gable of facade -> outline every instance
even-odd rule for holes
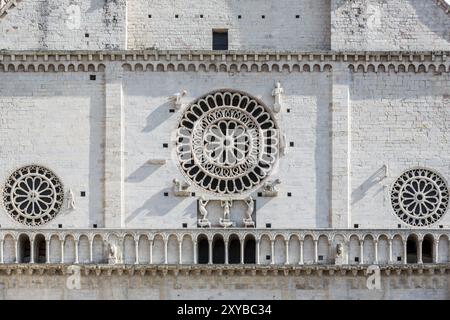
[[[450,31],[448,4],[440,0],[403,0],[399,1],[365,0],[352,1],[344,0],[287,0],[280,3],[271,0],[257,1],[225,1],[221,0],[199,1],[187,8],[184,1],[174,1],[170,7],[163,1],[100,1],[38,0],[14,1],[4,0],[1,11],[0,30],[2,34],[0,49],[13,50],[114,50],[122,49],[137,50],[147,49],[168,50],[210,50],[212,42],[212,30],[228,30],[229,50],[300,51],[322,51],[326,50],[343,51],[389,51],[408,50],[415,51],[426,50],[431,47],[435,50],[449,50]]]

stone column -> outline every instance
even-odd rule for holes
[[[272,265],[275,264],[275,241],[273,240],[271,240],[271,263]]]
[[[434,252],[433,259],[434,263],[439,263],[439,240],[435,240],[434,245]]]
[[[93,239],[90,239],[89,242],[89,248],[90,252],[89,253],[89,257],[90,263],[93,263],[94,262],[93,255]]]
[[[404,259],[403,264],[407,264],[407,242],[405,241],[403,241],[403,253]]]
[[[166,239],[164,239],[164,264],[168,264],[168,240]]]
[[[228,265],[229,263],[229,254],[228,241],[226,241],[224,242],[225,250],[225,264]]]
[[[153,264],[153,240],[149,240],[150,245],[149,248],[149,264]]]
[[[285,263],[287,266],[289,263],[289,240],[285,240],[285,252],[286,256]]]
[[[31,239],[30,242],[30,263],[35,263],[35,257],[34,259],[35,253],[35,244],[34,239]]]
[[[213,242],[212,240],[208,240],[209,250],[209,257],[208,264],[212,264],[213,262],[213,256],[212,258],[213,252]]]
[[[318,239],[314,240],[314,263],[317,264],[318,262],[318,240],[316,240]]]
[[[61,263],[64,264],[64,247],[65,241],[63,240],[60,241],[61,249]]]
[[[393,263],[393,240],[391,239],[388,240],[389,254],[389,258],[388,263],[391,264]]]
[[[4,240],[0,240],[0,263],[3,264],[4,262]]]
[[[331,192],[330,215],[331,227],[336,228],[351,228],[351,123],[350,87],[351,79],[350,71],[345,63],[339,64],[333,66],[332,76],[331,99]]]
[[[139,264],[139,239],[135,239],[135,264]]]
[[[423,240],[419,240],[418,242],[418,246],[417,250],[418,254],[417,260],[419,264],[422,264],[423,263],[422,250],[422,246]]]
[[[79,264],[79,241],[77,240],[73,241],[75,242],[75,264]]]
[[[364,240],[360,240],[359,242],[360,246],[360,263],[358,264],[364,264]]]
[[[178,242],[179,256],[179,263],[180,265],[183,264],[182,255],[182,240]]]
[[[260,240],[257,240],[256,243],[256,264],[259,265],[260,265]]]
[[[15,245],[15,262],[18,263],[19,263],[19,254],[18,250],[19,252],[18,245],[18,240],[15,239],[14,241]]]
[[[198,264],[197,249],[197,241],[194,241],[193,244],[193,262],[194,264]]]
[[[245,243],[244,240],[240,240],[240,256],[241,264],[244,264],[244,247]]]
[[[104,168],[105,172],[104,193],[105,191],[104,201],[105,205],[104,224],[106,228],[117,228],[124,227],[124,162],[124,122],[123,97],[122,82],[123,74],[121,62],[110,62],[105,71],[105,127]]]
[[[300,244],[299,262],[300,265],[303,265],[304,263],[304,240],[299,240]]]
[[[49,264],[50,262],[50,240],[48,239],[45,240],[46,244],[46,263]]]
[[[374,243],[375,254],[374,261],[375,264],[378,264],[378,241],[375,240]]]

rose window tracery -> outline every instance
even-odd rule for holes
[[[441,176],[432,170],[421,168],[415,168],[407,171],[398,178],[393,185],[391,191],[391,201],[394,211],[401,220],[410,225],[415,226],[428,226],[440,220],[447,210],[449,201],[449,192],[447,184]]]
[[[177,133],[177,154],[180,168],[188,179],[207,191],[220,194],[237,194],[251,190],[261,183],[268,175],[276,162],[278,151],[278,130],[270,112],[259,102],[254,98],[239,92],[217,91],[199,99],[187,108],[180,121]]]
[[[10,176],[5,185],[3,192],[3,198],[5,207],[10,216],[15,220],[23,224],[31,226],[36,226],[44,224],[54,218],[59,212],[63,204],[64,196],[63,187],[58,177],[52,171],[40,166],[33,165],[19,168]]]

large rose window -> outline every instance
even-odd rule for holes
[[[395,182],[391,190],[391,202],[394,210],[398,217],[410,225],[415,226],[425,226],[430,225],[440,220],[447,210],[449,201],[449,192],[448,187],[444,179],[437,173],[428,169],[420,168],[414,168],[403,173]]]
[[[184,174],[197,185],[207,191],[219,194],[233,194],[242,193],[253,189],[261,183],[270,173],[276,161],[278,152],[278,129],[269,111],[256,99],[238,92],[218,91],[203,97],[188,107],[184,113],[180,122],[177,133],[177,154],[180,167]]]
[[[9,178],[6,183],[3,194],[5,208],[12,218],[21,223],[32,226],[42,225],[55,217],[62,207],[64,196],[63,187],[57,176],[52,172],[44,167],[32,165],[21,168],[15,171]]]

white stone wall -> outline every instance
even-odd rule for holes
[[[126,7],[125,0],[110,1],[96,0],[87,1],[79,0],[27,0],[17,2],[17,6],[9,9],[6,14],[0,18],[0,49],[17,50],[93,50],[116,49],[125,49],[126,43]]]
[[[333,0],[331,11],[331,49],[337,51],[384,51],[409,50],[413,51],[428,50],[450,50],[450,15],[443,9],[444,3],[439,6],[436,0],[356,0],[352,1],[344,0]]]
[[[320,274],[303,272],[299,275],[284,276],[280,271],[277,275],[242,275],[236,274],[232,276],[215,274],[209,275],[182,274],[153,275],[149,272],[143,276],[137,271],[131,276],[125,271],[118,275],[116,270],[112,275],[107,275],[105,270],[101,276],[92,271],[86,276],[83,269],[81,276],[81,288],[77,290],[68,288],[65,283],[70,275],[38,274],[29,275],[26,269],[20,274],[7,275],[3,273],[0,277],[0,300],[30,299],[35,300],[47,299],[66,300],[122,299],[139,300],[143,299],[184,300],[203,300],[228,299],[245,301],[250,298],[258,300],[283,300],[287,299],[298,300],[308,299],[355,300],[363,299],[374,300],[403,300],[407,299],[418,300],[445,300],[449,298],[449,288],[448,273],[441,274],[438,270],[434,275],[427,272],[408,275],[406,271],[399,275],[393,272],[387,275],[383,272],[381,276],[381,290],[368,290],[367,285],[367,277],[361,272],[354,276],[350,271],[343,275],[337,272],[329,275],[327,271]],[[123,289],[124,284],[128,289]]]
[[[103,155],[105,111],[104,86],[102,73],[12,73],[0,73],[0,179],[2,188],[12,172],[20,167],[32,164],[42,165],[53,171],[63,183],[65,192],[72,189],[76,198],[76,210],[68,210],[66,201],[60,214],[42,228],[58,228],[58,224],[62,224],[64,228],[92,227],[93,223],[101,227],[103,223],[103,180],[104,172]],[[0,226],[13,228],[23,226],[11,218],[6,212],[2,203],[0,207]],[[89,74],[97,74],[97,81],[91,81]],[[86,191],[86,197],[80,197],[81,191]]]
[[[433,72],[425,73],[396,73],[392,71],[388,73],[353,73],[351,79],[350,99],[351,109],[351,180],[352,187],[351,204],[352,224],[358,224],[362,228],[382,227],[395,228],[400,224],[405,227],[401,220],[396,217],[392,210],[389,193],[392,184],[405,170],[418,166],[433,169],[442,175],[445,180],[450,181],[450,148],[448,142],[450,135],[448,128],[450,116],[448,108],[449,99],[448,90],[450,83],[450,75]],[[450,217],[448,213],[437,225],[442,225],[446,228],[450,227]],[[385,174],[384,165],[388,167],[387,178]]]
[[[281,1],[261,0],[240,1],[236,0],[199,0],[188,4],[182,0],[173,0],[169,2],[162,0],[134,0],[128,2],[128,49],[145,49],[152,48],[164,50],[175,49],[212,50],[212,29],[229,29],[229,50],[301,50],[305,51],[320,50],[328,50],[330,46],[330,0],[285,0]]]

